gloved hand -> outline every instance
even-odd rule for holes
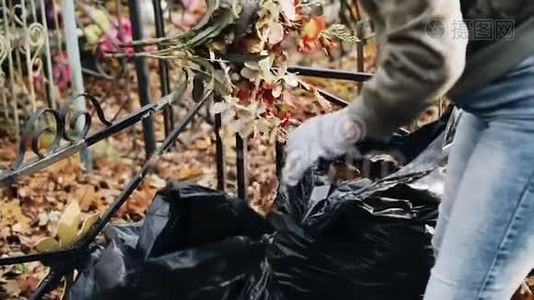
[[[364,126],[358,122],[356,122],[349,117],[347,108],[336,112],[314,117],[306,121],[288,135],[286,146],[286,161],[282,173],[282,183],[292,186],[297,184],[306,170],[314,164],[319,158],[332,159],[349,152],[356,153],[355,143],[361,140],[365,135]]]

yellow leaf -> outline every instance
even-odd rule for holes
[[[60,244],[53,238],[49,237],[46,237],[37,242],[34,246],[38,252],[48,252],[57,250],[60,248]]]
[[[203,173],[202,169],[197,166],[191,166],[189,167],[181,168],[176,177],[177,180],[185,180],[197,177],[203,175]]]
[[[211,144],[211,140],[209,137],[205,137],[207,138],[199,139],[195,140],[191,146],[193,149],[200,150],[204,150],[209,148]]]
[[[156,174],[151,174],[146,177],[147,182],[149,186],[158,189],[160,189],[166,186],[166,181],[160,177]]]
[[[17,223],[28,223],[32,221],[29,218],[23,215],[20,205],[19,201],[13,201],[0,205],[0,225],[5,226],[9,226],[13,225]]]
[[[58,222],[57,232],[60,242],[61,247],[69,247],[76,242],[77,238],[78,227],[80,223],[80,217],[81,213],[80,208],[77,201],[73,199],[67,206],[65,210],[60,218]]]
[[[83,222],[81,226],[81,228],[77,235],[79,239],[83,237],[87,234],[89,230],[99,219],[99,215],[98,212],[87,217]]]
[[[80,203],[80,208],[84,210],[88,210],[94,203],[97,199],[97,195],[94,186],[90,185],[82,185],[74,192],[72,198],[78,200],[76,201]]]

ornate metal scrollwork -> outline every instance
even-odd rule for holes
[[[45,44],[45,41],[47,33],[46,28],[42,24],[38,23],[32,23],[28,26],[27,33],[27,38],[29,41],[29,47],[31,48],[26,51],[32,51],[30,64],[31,63],[33,74],[38,74],[41,70],[43,65],[40,56]]]
[[[0,35],[0,66],[1,66],[9,53],[10,49],[9,48],[9,43],[5,35],[1,34]],[[0,88],[2,88],[5,84],[5,74],[1,67],[0,69]]]
[[[91,128],[92,120],[91,114],[87,111],[72,111],[72,105],[75,101],[79,101],[83,98],[88,100],[94,108],[99,121],[106,126],[111,126],[112,122],[106,117],[100,104],[97,98],[86,93],[82,93],[74,97],[69,101],[59,110],[54,110],[50,108],[43,108],[33,113],[27,122],[23,130],[21,140],[18,149],[18,153],[16,158],[9,168],[13,170],[17,169],[23,164],[28,144],[31,143],[31,151],[37,155],[39,159],[45,159],[47,155],[61,150],[61,141],[66,139],[70,144],[84,140]],[[53,134],[53,138],[43,151],[39,142],[45,133]]]

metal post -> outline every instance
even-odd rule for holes
[[[24,48],[25,61],[27,74],[29,90],[30,91],[29,95],[31,103],[31,111],[34,112],[37,110],[36,101],[35,90],[33,77],[34,71],[33,73],[32,55],[31,51],[30,38],[27,21],[27,15],[28,15],[25,1],[21,1],[22,17],[22,27],[25,35],[23,48]]]
[[[238,198],[242,199],[246,201],[247,199],[247,174],[246,170],[247,160],[246,161],[247,145],[246,140],[241,137],[238,132],[236,135],[236,156],[237,190]]]
[[[14,78],[15,70],[12,54],[11,33],[16,31],[11,31],[8,23],[9,19],[6,12],[4,12],[4,32],[7,45],[7,54],[9,73],[11,98],[13,111],[13,115],[15,126],[17,141],[18,142],[20,138],[20,131],[19,118],[17,104],[17,97],[15,89],[15,76]],[[6,0],[2,0],[2,6],[9,9],[11,12],[13,8],[11,1],[9,7],[6,4]],[[18,51],[15,52],[18,54]]]
[[[225,180],[226,182],[225,174],[224,151],[224,147],[223,140],[221,136],[221,126],[222,128],[221,119],[221,114],[217,113],[214,117],[214,124],[213,122],[215,136],[216,152],[216,162],[217,184],[217,189],[223,191],[225,190]],[[215,96],[215,101],[217,102],[221,101],[220,96]]]
[[[148,66],[144,57],[139,56],[134,58],[135,66],[137,77],[140,101],[141,107],[150,103],[150,82]],[[132,26],[132,34],[134,40],[141,40],[144,36],[143,27],[139,3],[141,1],[135,0],[129,0],[130,21]],[[145,146],[145,152],[147,160],[154,152],[156,144],[154,130],[153,117],[148,117],[142,121]],[[137,48],[136,51],[141,51],[141,48]]]
[[[164,60],[159,60],[158,65],[158,69],[160,82],[161,98],[170,93],[169,73],[169,69],[168,62]],[[163,12],[161,6],[161,0],[153,0],[154,13],[155,17],[155,21],[156,37],[159,38],[165,37],[165,30],[163,16]],[[173,116],[173,109],[171,105],[165,107],[163,114],[164,118],[165,135],[168,135],[173,128],[174,123]]]
[[[9,120],[9,110],[6,93],[6,89],[4,89],[4,85],[6,85],[5,73],[1,67],[3,64],[5,59],[9,56],[11,56],[11,48],[9,38],[9,33],[6,28],[6,31],[3,36],[0,36],[0,98],[1,98],[4,111],[4,114],[6,122]],[[2,17],[2,24],[5,24],[7,27],[8,20],[8,16],[7,7],[2,6],[3,10]],[[7,71],[11,73],[11,70]]]
[[[44,55],[45,57],[46,77],[47,79],[45,84],[46,88],[47,98],[49,102],[49,106],[52,108],[55,108],[56,104],[54,92],[55,91],[54,84],[54,80],[53,75],[50,44],[49,40],[48,27],[46,13],[46,4],[44,0],[40,0],[41,16],[41,20],[44,27],[46,33],[44,39],[45,45],[45,51]]]
[[[79,48],[76,30],[76,18],[73,0],[63,0],[63,12],[64,30],[69,64],[71,72],[71,82],[73,94],[76,95],[84,93],[84,88]],[[92,170],[92,159],[89,150],[86,146],[80,152],[81,159],[86,170]],[[85,100],[82,96],[73,104],[76,111],[86,111]],[[81,131],[82,122],[79,122],[77,128]]]
[[[357,30],[356,35],[359,40],[357,43],[357,71],[359,72],[363,72],[365,68],[364,63],[364,46],[365,40],[363,40],[363,26],[364,26],[360,10],[359,5],[358,3],[355,3],[356,14],[357,18]],[[360,93],[363,86],[363,82],[358,82],[357,87],[358,85],[358,94]]]
[[[276,138],[275,145],[275,160],[276,174],[277,178],[281,178],[282,172],[283,163],[284,159],[284,155],[285,145],[277,139]]]

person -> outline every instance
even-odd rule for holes
[[[463,111],[455,136],[448,163],[447,178],[434,237],[432,243],[437,257],[423,298],[431,300],[509,299],[534,265],[534,2],[527,0],[380,0],[361,0],[360,4],[374,24],[379,47],[377,69],[373,77],[364,84],[357,99],[344,109],[307,120],[288,135],[282,181],[288,185],[295,185],[306,170],[319,158],[333,158],[348,152],[363,139],[385,140],[400,126],[412,120],[438,97],[446,95]]]

